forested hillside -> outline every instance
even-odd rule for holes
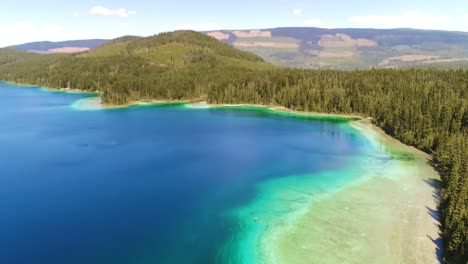
[[[113,40],[89,52],[70,55],[59,55],[33,54],[11,49],[0,49],[0,78],[21,83],[30,83],[55,88],[65,87],[103,92],[103,102],[110,104],[125,104],[135,100],[148,99],[180,100],[206,97],[208,88],[215,84],[226,83],[248,72],[260,71],[275,68],[255,55],[238,50],[203,34],[189,31],[180,31],[173,33],[160,34],[156,37],[143,38],[128,36]]]
[[[272,66],[253,54],[240,51],[200,33],[181,31],[148,38],[124,37],[107,43],[89,52],[71,55],[48,55],[32,54],[10,49],[0,49],[0,79],[57,88],[65,87],[103,92],[103,101],[108,104],[124,104],[137,100],[183,100],[204,99],[211,103],[249,103],[284,106],[296,110],[336,113],[352,113],[372,117],[375,123],[391,135],[410,145],[415,146],[434,155],[437,168],[442,174],[441,207],[445,251],[444,256],[447,263],[466,263],[468,256],[468,70],[440,70],[428,69],[348,71],[287,69]]]

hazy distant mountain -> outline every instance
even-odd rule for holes
[[[406,29],[334,29],[312,28],[276,28],[272,29],[252,30],[224,30],[205,32],[205,33],[244,51],[250,51],[275,64],[294,67],[309,68],[340,69],[364,69],[373,67],[377,68],[424,67],[455,68],[468,68],[468,33],[464,32]],[[13,46],[26,51],[58,53],[87,51],[108,41],[103,39],[93,39],[58,42],[36,42]]]
[[[96,47],[108,41],[104,39],[90,39],[88,40],[75,40],[58,42],[54,42],[46,41],[26,43],[21,45],[11,46],[11,47],[26,51],[32,52],[49,53],[67,53],[85,51]]]
[[[468,68],[468,33],[444,31],[405,29],[337,29],[309,28],[277,28],[273,29],[253,30],[226,30],[206,32],[207,34],[232,45],[242,50],[253,52],[270,62],[281,65],[306,68],[328,68],[341,69],[399,67],[420,67],[424,66],[437,67],[459,67]]]

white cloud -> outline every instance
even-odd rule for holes
[[[120,28],[123,29],[127,29],[129,26],[129,24],[127,23],[120,23]]]
[[[456,26],[454,22],[450,17],[446,16],[432,15],[428,15],[418,12],[407,12],[400,15],[391,16],[375,15],[357,16],[353,16],[349,18],[350,26],[355,27],[380,28],[407,28],[430,29],[454,29]]]
[[[177,25],[173,27],[173,30],[188,30],[203,31],[216,30],[221,28],[221,26],[216,23],[212,22],[208,22],[210,23],[191,24],[187,24]]]
[[[80,17],[80,13],[78,12],[74,12],[73,15],[75,17]]]
[[[300,9],[295,9],[292,11],[293,15],[297,16],[301,14],[302,12],[302,10]]]
[[[318,18],[313,18],[311,19],[305,20],[304,23],[305,25],[310,26],[317,26],[321,25],[321,20]]]
[[[115,16],[123,18],[126,18],[133,15],[136,15],[136,11],[130,11],[124,8],[116,9],[111,9],[101,6],[95,6],[90,9],[89,13],[93,15],[104,16]]]

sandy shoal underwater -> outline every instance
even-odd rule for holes
[[[438,195],[436,187],[439,177],[429,163],[429,156],[386,135],[379,129],[365,121],[354,121],[350,125],[358,130],[379,148],[383,148],[393,158],[373,157],[362,160],[356,156],[356,165],[345,170],[322,172],[317,175],[297,175],[273,180],[260,186],[258,196],[255,201],[235,212],[241,230],[225,252],[237,252],[237,256],[231,256],[232,263],[379,263],[440,263],[441,247],[437,206]],[[252,217],[259,215],[258,222],[252,222]]]

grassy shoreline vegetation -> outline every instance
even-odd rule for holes
[[[25,83],[58,89],[65,88],[102,93],[103,104],[122,105],[137,101],[180,101],[205,100],[211,104],[245,104],[281,106],[296,111],[360,115],[372,117],[374,123],[390,135],[409,145],[413,146],[433,155],[435,168],[441,173],[440,211],[442,215],[442,235],[444,242],[444,259],[446,263],[466,263],[468,254],[468,70],[407,69],[399,70],[391,69],[356,71],[306,70],[277,67],[265,62],[255,55],[235,49],[203,34],[190,31],[179,31],[146,38],[128,36],[116,39],[88,52],[73,54],[32,54],[13,49],[0,49],[0,79],[17,83]]]

